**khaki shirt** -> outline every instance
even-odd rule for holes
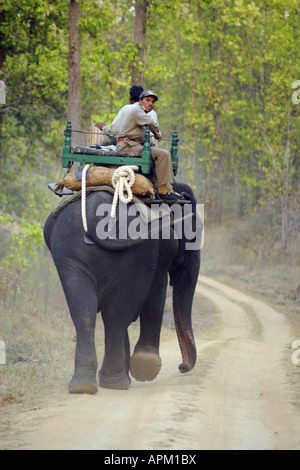
[[[137,106],[133,106],[131,110],[125,119],[121,127],[120,132],[121,136],[128,136],[129,139],[136,141],[143,144],[144,140],[144,128],[147,126],[157,139],[161,134],[158,126],[144,110],[140,104]],[[129,135],[131,134],[137,134],[135,135]]]

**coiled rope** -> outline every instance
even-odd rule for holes
[[[127,204],[132,201],[133,195],[131,188],[134,184],[135,180],[135,174],[134,172],[138,170],[138,166],[131,166],[122,166],[115,170],[112,176],[112,186],[115,188],[113,201],[111,211],[110,217],[115,219],[117,203],[119,198],[123,203]],[[86,164],[83,169],[82,174],[81,202],[81,210],[83,227],[86,234],[88,231],[87,223],[86,206],[86,184],[87,172],[90,168],[90,164]]]
[[[125,165],[125,166],[120,167],[114,171],[112,178],[112,184],[115,189],[112,207],[110,216],[114,218],[116,214],[116,209],[119,198],[123,203],[127,204],[132,201],[133,195],[131,188],[135,181],[135,175],[134,171],[138,171],[138,167],[136,166]]]

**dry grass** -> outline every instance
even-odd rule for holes
[[[69,366],[67,358],[74,356],[74,343],[72,339],[74,332],[59,285],[57,285],[57,295],[53,296],[53,302],[50,315],[45,315],[42,303],[36,301],[33,310],[27,311],[19,302],[12,308],[1,308],[1,339],[6,342],[7,365],[0,368],[0,403],[7,397],[12,396],[17,403],[30,404],[38,397],[43,397],[43,389],[50,392],[57,386],[57,382],[65,376],[66,370]]]

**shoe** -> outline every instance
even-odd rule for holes
[[[56,183],[49,183],[48,186],[49,189],[55,194],[60,197],[67,195],[73,195],[74,193],[75,192],[64,187],[62,189],[56,190],[56,187],[59,185]]]
[[[165,194],[159,194],[159,198],[166,202],[171,201],[177,201],[183,199],[181,195],[180,194],[172,193],[169,193]]]

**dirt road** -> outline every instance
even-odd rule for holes
[[[188,450],[289,449],[300,449],[300,419],[299,408],[292,403],[295,399],[288,381],[283,358],[293,352],[285,347],[297,338],[293,337],[290,325],[285,316],[262,302],[213,280],[200,275],[195,302],[195,311],[202,295],[214,304],[218,312],[218,323],[208,340],[201,333],[201,328],[196,328],[196,338],[198,354],[197,365],[193,371],[185,375],[180,374],[177,368],[181,360],[177,340],[163,342],[161,348],[163,367],[157,379],[151,383],[133,382],[129,391],[113,391],[102,389],[94,396],[65,395],[62,402],[23,414],[22,429],[27,431],[22,436],[22,449],[51,450],[57,449],[150,450]]]

